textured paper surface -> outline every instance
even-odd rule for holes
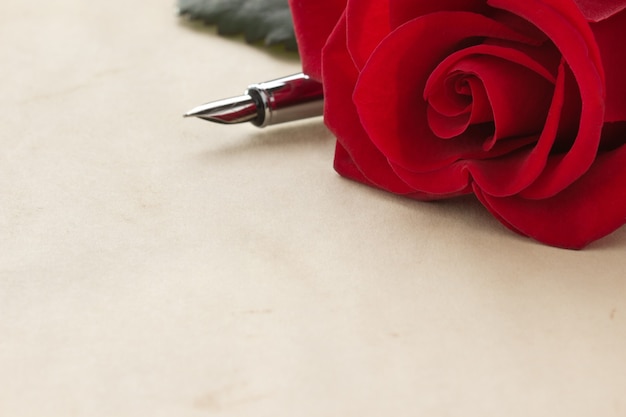
[[[0,19],[0,145],[0,416],[362,416],[626,416],[626,230],[621,230],[578,253],[546,247],[506,231],[472,199],[435,203],[413,202],[346,181],[332,172],[333,140],[318,119],[259,131],[251,126],[222,126],[182,118],[180,114],[203,101],[239,94],[247,84],[299,71],[298,61],[179,24],[170,1],[139,2],[58,0],[38,3],[9,0]]]

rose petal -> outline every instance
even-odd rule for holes
[[[453,69],[466,73],[471,73],[480,79],[484,86],[493,110],[493,117],[495,124],[494,141],[514,136],[524,136],[540,132],[545,121],[553,91],[553,85],[543,77],[525,67],[491,56],[480,56],[466,59],[459,62]]]
[[[358,72],[346,50],[346,20],[345,13],[329,38],[323,54],[323,70],[325,90],[325,120],[330,129],[337,137],[343,150],[350,155],[351,161],[341,153],[335,162],[335,168],[340,174],[355,178],[354,167],[367,167],[367,170],[361,170],[363,177],[367,178],[369,183],[398,194],[409,194],[416,191],[398,178],[389,165],[385,156],[375,147],[362,127],[357,113],[352,101],[352,89],[358,76]]]
[[[347,41],[348,49],[356,67],[360,70],[379,43],[390,32],[389,21],[389,17],[388,2],[377,0],[349,0],[347,6],[346,14],[347,18]],[[371,23],[375,20],[375,24]]]
[[[599,23],[591,25],[602,56],[602,60],[606,74],[606,108],[605,121],[610,122],[626,120],[626,56],[624,44],[625,40],[626,16],[626,11],[613,16]]]
[[[593,241],[607,235],[626,223],[626,193],[623,192],[626,175],[626,146],[622,146],[614,151],[600,154],[587,173],[565,190],[547,199],[531,200],[516,196],[501,198],[494,197],[482,192],[477,185],[474,190],[481,202],[505,225],[520,233],[547,244],[564,248],[581,249]]]
[[[392,167],[399,177],[403,179],[412,187],[433,196],[439,199],[462,195],[469,193],[472,189],[468,167],[466,163],[462,162],[456,162],[440,169],[423,172],[414,172],[391,162]]]
[[[351,179],[369,186],[376,187],[376,185],[367,179],[355,164],[352,158],[340,142],[338,140],[335,147],[334,167],[344,177]]]
[[[482,147],[486,132],[470,132],[451,141],[442,140],[435,136],[424,122],[427,109],[426,103],[417,96],[424,91],[426,81],[432,69],[456,48],[458,42],[471,37],[487,36],[523,42],[527,39],[499,23],[480,15],[464,12],[442,12],[428,15],[405,24],[385,38],[374,52],[361,73],[354,92],[354,98],[362,123],[373,142],[394,163],[410,171],[423,172],[440,169],[458,160],[494,156],[485,153]],[[450,28],[443,32],[439,29],[444,26]]]
[[[623,10],[626,9],[626,0],[573,0],[587,19],[596,22],[606,19]]]
[[[507,129],[513,134],[534,133],[530,128],[532,124],[543,123],[544,115],[536,103],[542,98],[537,96],[551,91],[551,88],[542,89],[538,88],[544,81],[539,79],[535,82],[523,82],[524,78],[540,76],[547,80],[546,88],[556,79],[553,74],[558,66],[558,61],[553,63],[555,52],[550,44],[540,47],[524,48],[519,43],[513,44],[491,42],[486,44],[465,48],[450,55],[431,73],[424,90],[424,98],[429,102],[428,115],[429,124],[435,134],[442,138],[450,138],[459,135],[471,124],[486,122],[494,120],[493,104],[500,121],[496,126],[498,131],[485,149],[491,149],[497,139],[509,136]],[[514,113],[513,123],[507,123],[502,117],[502,112],[507,109]],[[493,100],[489,100],[483,82],[477,79],[486,77]],[[459,87],[458,83],[462,78],[467,91],[457,91]],[[530,113],[532,109],[532,117],[524,119],[520,114]],[[531,106],[525,106],[523,101],[531,101]],[[540,125],[535,127],[536,133],[542,129]],[[513,92],[514,88],[521,91]],[[504,65],[509,68],[500,68]]]
[[[430,75],[425,87],[424,94],[425,99],[432,87],[432,83],[439,78],[443,77],[446,72],[450,72],[451,68],[463,59],[472,56],[488,55],[502,58],[525,67],[535,72],[553,84],[556,79],[556,70],[559,65],[559,61],[555,61],[549,56],[553,55],[552,50],[547,54],[543,53],[547,48],[522,49],[524,45],[519,45],[495,44],[491,42],[465,48],[452,54],[444,59]]]
[[[459,135],[470,122],[495,120],[495,134],[486,149],[490,149],[497,140],[514,136],[522,136],[541,131],[548,108],[552,91],[552,75],[545,68],[539,68],[545,77],[525,67],[493,55],[464,53],[465,59],[455,59],[443,63],[431,75],[425,87],[425,97],[430,104],[428,118],[434,133],[443,138]],[[443,104],[455,105],[456,101],[446,100],[451,94],[444,91],[450,88],[449,82],[444,82],[442,72],[448,72],[458,77],[468,77],[467,82],[474,87],[470,89],[477,94],[471,107],[471,116],[469,112],[464,119],[456,116],[446,122],[446,118],[440,117],[431,108],[441,113],[448,111],[450,107]],[[489,119],[485,112],[493,112]],[[540,66],[529,59],[531,65]],[[438,79],[438,83],[434,84],[433,78]],[[488,96],[488,103],[482,102]],[[490,52],[497,52],[497,47]],[[438,99],[438,95],[445,96]],[[485,86],[480,89],[478,85]],[[451,64],[449,69],[446,64]]]
[[[552,41],[565,57],[570,67],[575,62],[579,62],[591,59],[594,70],[598,73],[603,85],[605,78],[600,51],[597,45],[593,31],[579,9],[571,1],[553,0],[529,0],[521,3],[515,0],[487,0],[488,4],[506,11],[526,20],[538,28]]]
[[[335,169],[344,177],[373,187],[378,187],[378,185],[371,182],[360,170],[350,155],[340,142],[336,142],[334,165]],[[413,191],[404,195],[406,197],[424,201],[434,200],[442,198],[442,195],[430,194],[417,191]],[[467,194],[471,192],[471,187],[467,187],[464,191],[457,195]],[[449,194],[444,197],[449,197],[452,195]]]
[[[572,3],[551,1],[529,0],[522,2],[515,0],[487,0],[490,5],[502,8],[527,19],[547,34],[561,52],[577,81],[582,101],[582,109],[578,135],[569,152],[559,159],[557,164],[550,164],[537,181],[524,191],[525,197],[538,199],[550,197],[560,192],[585,173],[594,161],[599,145],[604,116],[604,77],[598,49],[589,26],[580,12]]]
[[[449,0],[427,1],[403,0],[388,0],[390,13],[390,25],[393,30],[413,19],[432,13],[447,11],[460,11],[473,12],[483,14],[487,8],[487,6],[484,0]]]
[[[315,1],[301,0],[289,0],[289,4],[291,9],[298,46],[304,73],[321,82],[321,57],[322,49],[326,42],[328,37],[345,9],[347,0],[319,0]]]
[[[542,132],[535,145],[529,150],[521,150],[508,156],[495,159],[479,161],[468,161],[469,168],[477,187],[483,192],[492,196],[501,197],[513,195],[518,193],[536,180],[545,167],[556,137],[562,115],[562,110],[564,103],[565,77],[564,65],[560,65],[548,116]]]

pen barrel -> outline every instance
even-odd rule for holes
[[[322,84],[301,73],[249,86],[246,92],[255,102],[260,115],[252,122],[257,126],[261,127],[323,115],[323,93]]]

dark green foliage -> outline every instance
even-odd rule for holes
[[[178,0],[179,15],[185,16],[192,20],[198,20],[210,25],[216,25],[219,34],[229,36],[242,34],[247,42],[254,43],[262,41],[267,45],[283,44],[287,50],[297,50],[291,14],[286,0]]]

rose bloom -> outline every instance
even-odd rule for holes
[[[432,200],[473,193],[497,219],[512,230],[548,244],[568,248],[580,248],[622,226],[626,221],[626,1],[562,0],[290,0],[305,73],[323,83],[325,99],[325,122],[337,138],[335,168],[341,175],[384,190],[422,200]]]

